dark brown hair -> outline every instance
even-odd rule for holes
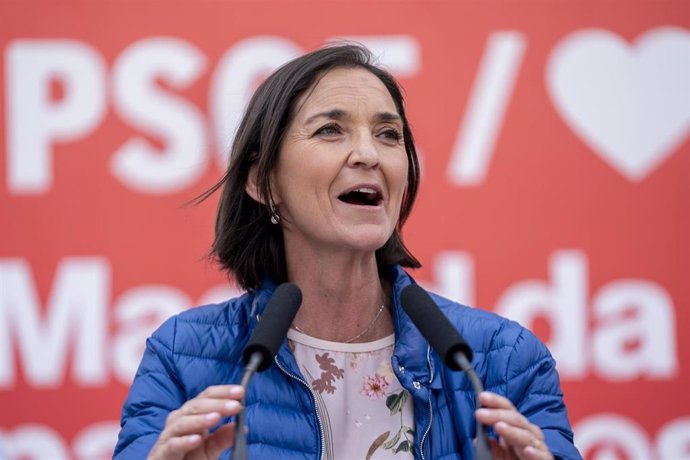
[[[268,277],[277,283],[288,281],[281,225],[271,225],[268,205],[257,202],[246,193],[245,188],[251,166],[256,165],[259,194],[265,204],[270,196],[270,175],[277,162],[283,138],[293,115],[297,99],[328,71],[337,68],[362,68],[377,76],[389,92],[403,123],[403,136],[408,162],[407,188],[401,204],[400,216],[395,230],[387,242],[375,252],[379,271],[394,264],[415,268],[422,266],[405,246],[400,235],[400,229],[412,210],[419,184],[419,165],[411,131],[404,110],[404,99],[399,85],[389,73],[375,65],[371,54],[365,47],[353,44],[339,44],[325,47],[292,60],[273,72],[258,88],[250,101],[234,139],[227,171],[221,180],[199,198],[203,200],[222,187],[221,197],[218,205],[212,254],[224,269],[232,273],[240,286],[248,290],[258,288],[264,278]]]

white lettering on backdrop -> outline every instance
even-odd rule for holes
[[[7,190],[14,195],[47,194],[54,183],[53,147],[88,136],[102,123],[109,102],[120,119],[164,144],[158,151],[140,135],[134,135],[112,155],[111,172],[125,186],[141,194],[174,193],[192,185],[211,163],[208,138],[214,136],[222,168],[234,128],[257,82],[271,70],[302,51],[294,42],[281,37],[253,37],[236,44],[221,58],[211,80],[208,98],[213,135],[200,108],[173,91],[185,92],[208,68],[205,55],[188,42],[171,38],[148,38],[133,43],[117,57],[110,76],[101,54],[86,43],[69,40],[14,40],[5,49],[7,161]],[[139,285],[111,300],[111,272],[108,260],[100,257],[67,257],[59,263],[45,305],[40,304],[29,263],[22,259],[0,259],[0,389],[15,387],[17,369],[23,371],[26,384],[38,388],[61,386],[70,368],[72,381],[83,386],[105,385],[111,377],[128,386],[142,354],[145,337],[167,317],[193,304],[187,294],[171,286]],[[538,316],[547,319],[552,334],[549,341],[564,379],[583,379],[589,372],[611,381],[629,381],[641,378],[670,381],[678,371],[673,300],[663,287],[651,280],[614,279],[590,294],[586,254],[579,251],[555,251],[548,260],[549,280],[524,280],[507,287],[497,303],[497,311],[529,326]],[[496,31],[489,38],[469,101],[484,99],[485,103],[468,104],[449,165],[448,178],[454,185],[473,186],[483,182],[526,45],[519,32]],[[93,458],[98,451],[110,455],[117,423],[105,422],[85,428],[70,445],[50,428],[40,425],[22,425],[0,432],[0,458],[3,445],[22,450],[16,456],[44,459],[44,451],[57,458]],[[590,448],[610,437],[644,452],[657,452],[659,458],[680,458],[690,445],[688,417],[671,420],[658,431],[655,444],[645,435],[638,446],[627,438],[643,432],[633,420],[616,415],[613,421],[605,414],[595,414],[580,421],[575,428],[581,448]],[[445,251],[433,262],[436,291],[469,304],[474,304],[474,264],[471,254]],[[397,48],[382,59],[397,75],[413,75],[421,62],[418,45],[414,37],[390,37]],[[483,68],[496,69],[498,81],[488,81]],[[213,288],[204,299],[228,292],[226,287]],[[64,92],[58,99],[50,91],[56,81]],[[468,125],[475,116],[484,116],[482,125]],[[606,426],[621,427],[617,438]],[[161,79],[174,91],[154,84]],[[106,89],[112,84],[112,102]]]
[[[630,47],[619,37],[605,30],[585,30],[571,35],[554,49],[545,78],[554,104],[571,128],[603,158],[632,181],[642,180],[687,136],[690,119],[683,91],[690,48],[690,34],[684,28],[660,27],[641,35],[635,48]],[[106,107],[107,68],[101,55],[90,45],[72,40],[20,40],[11,41],[5,51],[7,159],[7,189],[15,195],[47,193],[53,181],[53,145],[73,141],[91,133],[102,121]],[[178,38],[147,38],[131,44],[116,60],[113,72],[114,106],[122,119],[165,144],[161,153],[140,136],[131,138],[112,158],[113,174],[137,192],[156,194],[173,193],[191,185],[209,165],[206,119],[196,106],[158,87],[155,79],[161,79],[177,90],[187,89],[206,69],[206,57],[194,46]],[[516,31],[495,31],[490,34],[450,158],[447,174],[450,182],[458,186],[478,186],[484,181],[527,44],[523,34]],[[209,108],[221,167],[226,163],[228,148],[242,113],[258,81],[281,64],[303,51],[297,44],[281,36],[255,36],[236,43],[220,59],[209,89]],[[369,45],[380,55],[380,61],[399,76],[413,76],[421,61],[419,45],[414,37],[407,36],[350,37]],[[611,103],[602,95],[629,101],[645,110],[629,109],[622,115],[610,108],[628,105]],[[64,90],[63,96],[53,101],[51,84],[58,82]],[[620,84],[620,75],[630,75],[638,88]],[[593,99],[582,97],[582,85],[596,89]],[[629,117],[639,113],[668,115],[644,120]],[[604,64],[592,67],[587,64],[593,55]],[[654,72],[659,67],[669,68],[669,72]],[[604,114],[606,119],[591,115]]]
[[[38,424],[26,424],[17,426],[9,430],[0,429],[0,458],[4,460],[43,460],[47,459],[56,460],[89,460],[111,458],[120,428],[118,421],[103,421],[84,427],[74,438],[71,449],[67,442],[53,429],[47,426]]]
[[[156,82],[160,79],[176,90],[186,89],[196,81],[205,69],[207,60],[202,52],[183,40],[172,38],[156,38],[138,42],[125,49],[115,62],[113,73],[114,104],[117,111],[124,120],[163,141],[164,145],[162,151],[140,136],[134,136],[115,152],[111,160],[111,170],[124,184],[141,193],[158,194],[170,193],[192,185],[207,168],[206,155],[207,147],[204,117],[198,108],[184,99],[162,90]]]
[[[63,383],[68,365],[67,351],[71,342],[74,350],[72,379],[80,385],[89,386],[106,384],[111,374],[122,384],[129,385],[143,352],[145,339],[164,319],[193,305],[191,298],[179,289],[170,286],[150,285],[132,287],[113,301],[110,297],[111,271],[106,258],[68,258],[59,264],[45,309],[41,308],[31,270],[27,262],[21,259],[0,259],[0,275],[5,286],[0,292],[0,352],[0,388],[12,388],[16,383],[13,343],[17,343],[19,357],[29,385],[36,387],[58,387]],[[536,317],[547,317],[552,334],[547,343],[558,363],[561,374],[565,379],[584,379],[589,372],[609,381],[629,381],[642,377],[658,380],[672,379],[678,370],[673,301],[661,285],[645,280],[612,280],[590,296],[587,279],[587,259],[583,252],[561,250],[553,253],[549,262],[550,281],[524,280],[509,286],[498,301],[497,312],[529,326]],[[473,303],[473,259],[468,253],[442,253],[434,265],[436,282],[431,289],[469,304]],[[219,291],[231,295],[238,293],[226,288],[215,287],[201,297],[217,299]],[[114,320],[117,326],[114,337],[107,337],[108,322]],[[634,348],[627,345],[632,342],[638,342]],[[106,308],[112,300],[113,309]]]
[[[74,41],[54,40],[14,40],[6,50],[6,77],[8,150],[7,188],[14,195],[47,194],[53,182],[53,148],[56,143],[79,139],[95,130],[105,115],[108,85],[112,79],[113,97],[112,104],[118,116],[133,127],[160,141],[164,147],[158,148],[139,135],[134,135],[112,155],[111,172],[124,185],[139,193],[158,195],[178,192],[194,184],[212,163],[208,155],[209,133],[205,116],[196,106],[182,97],[160,87],[157,81],[163,81],[174,90],[183,91],[195,83],[207,68],[206,56],[198,49],[182,39],[157,37],[139,40],[128,47],[116,58],[111,75],[106,74],[103,58],[89,45]],[[243,112],[259,81],[276,68],[303,51],[297,44],[283,37],[257,36],[238,42],[221,57],[209,87],[209,105],[221,169],[226,164],[228,148]],[[394,71],[408,76],[419,68],[419,47],[414,37],[408,36],[358,37],[380,52],[379,61]],[[66,91],[56,102],[52,100],[50,86],[57,82]]]
[[[53,177],[53,147],[55,143],[73,141],[91,132],[100,122],[105,114],[106,102],[105,75],[106,65],[97,50],[82,42],[67,40],[16,40],[9,44],[5,51],[5,84],[7,140],[7,188],[13,194],[44,194],[51,188]],[[52,101],[51,86],[52,82],[59,82],[64,90],[63,96],[57,101]]]
[[[616,382],[631,381],[641,377],[658,380],[670,380],[678,373],[678,355],[675,325],[675,307],[670,296],[662,286],[649,280],[629,279],[611,281],[590,295],[586,254],[580,251],[560,250],[552,254],[549,261],[550,281],[524,280],[510,285],[499,298],[496,307],[497,313],[517,321],[529,328],[536,318],[545,318],[549,323],[551,334],[547,344],[556,359],[562,379],[582,380],[591,372],[603,379]],[[447,251],[439,254],[434,261],[435,284],[427,286],[436,292],[469,305],[474,305],[474,265],[472,257],[468,253]],[[629,343],[638,343],[634,348]]]
[[[146,339],[165,319],[194,305],[189,296],[181,290],[171,286],[154,285],[134,286],[111,301],[111,269],[107,259],[100,257],[67,257],[59,263],[45,306],[41,305],[29,263],[23,259],[0,259],[0,278],[2,285],[0,292],[0,389],[11,389],[17,384],[16,368],[23,369],[26,384],[35,388],[58,388],[65,383],[67,369],[72,369],[71,380],[82,387],[108,385],[111,375],[122,385],[130,384],[142,356]],[[224,286],[212,288],[201,296],[203,303],[219,301],[222,295],[233,296],[239,293]],[[113,320],[116,326],[113,336],[108,337],[108,325]],[[15,355],[22,365],[16,366]]]
[[[229,148],[245,109],[260,79],[270,73],[282,64],[302,53],[301,48],[291,41],[281,37],[259,36],[242,40],[229,49],[221,58],[212,79],[209,100],[209,106],[213,117],[216,139],[216,150],[219,154],[220,164],[226,164],[228,158]]]
[[[486,177],[495,143],[498,138],[501,126],[522,61],[522,57],[527,46],[525,37],[521,33],[512,31],[493,32],[488,39],[486,47],[464,116],[453,149],[447,172],[449,180],[457,186],[476,186],[481,184]]]
[[[65,258],[57,270],[46,308],[41,308],[31,270],[27,262],[22,259],[0,259],[0,278],[2,285],[0,292],[0,388],[12,388],[15,381],[12,339],[17,340],[19,354],[27,383],[35,388],[56,387],[62,384],[67,363],[67,353],[70,343],[74,351],[74,363],[72,367],[75,381],[87,386],[105,384],[107,379],[105,365],[105,344],[107,303],[110,296],[110,270],[107,261],[101,258]],[[44,310],[44,318],[39,317]]]
[[[585,458],[591,458],[595,460],[616,459],[621,458],[619,454],[623,454],[622,458],[639,459],[652,459],[687,460],[690,452],[690,417],[685,416],[670,420],[661,427],[657,433],[655,443],[650,442],[650,438],[641,426],[629,418],[614,414],[601,413],[590,415],[579,421],[574,427],[576,443],[578,448]],[[596,458],[588,455],[596,448]]]

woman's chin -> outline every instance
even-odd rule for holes
[[[347,245],[355,252],[368,252],[373,253],[382,247],[383,247],[390,237],[390,234],[384,233],[370,234],[372,233],[364,233],[362,234],[350,236],[347,241]]]
[[[330,232],[313,233],[309,235],[302,233],[285,232],[285,246],[300,252],[308,251],[327,252],[338,252],[349,251],[355,253],[373,253],[385,245],[393,231],[386,226],[376,225],[364,226],[357,226],[341,227]]]

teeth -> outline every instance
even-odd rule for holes
[[[382,193],[373,187],[360,187],[351,190],[338,197],[341,200],[347,203],[360,205],[377,206],[382,199]]]

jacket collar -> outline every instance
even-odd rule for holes
[[[256,327],[269,301],[277,287],[276,283],[268,278],[264,278],[260,287],[260,288],[253,292],[253,297],[249,307],[249,314],[247,320],[247,325],[249,329],[253,331]]]
[[[396,342],[393,355],[393,365],[404,369],[407,377],[425,386],[432,388],[440,388],[442,383],[439,372],[441,364],[431,350],[427,341],[412,322],[408,315],[403,311],[400,301],[400,294],[405,287],[411,284],[416,284],[415,280],[400,267],[397,265],[391,268],[392,296],[392,310]]]

